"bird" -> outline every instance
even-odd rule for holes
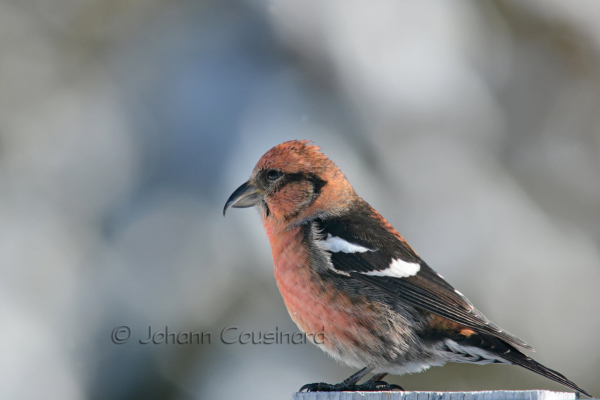
[[[223,217],[229,208],[257,207],[270,243],[276,281],[291,318],[312,342],[335,359],[359,371],[340,383],[332,384],[322,382],[303,385],[301,392],[404,390],[381,380],[389,374],[400,375],[420,372],[432,366],[441,366],[448,362],[480,364],[509,364],[518,365],[588,396],[593,397],[561,374],[542,365],[523,353],[521,349],[535,351],[529,344],[495,324],[474,307],[470,301],[423,261],[401,235],[378,212],[359,196],[338,166],[324,154],[318,146],[307,140],[292,140],[277,145],[266,152],[255,166],[249,179],[233,192],[225,203]],[[370,373],[374,376],[361,385],[357,383]]]

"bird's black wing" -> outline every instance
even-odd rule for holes
[[[333,270],[347,277],[355,279],[379,288],[393,297],[405,301],[414,306],[481,332],[490,334],[507,342],[534,351],[531,346],[517,337],[503,330],[489,320],[471,304],[467,298],[455,289],[423,261],[383,218],[367,204],[363,203],[362,207],[344,216],[313,220],[313,226],[320,235],[321,248],[329,252]]]

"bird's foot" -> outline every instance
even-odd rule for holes
[[[382,381],[368,381],[362,384],[349,384],[344,382],[337,384],[318,383],[306,384],[298,392],[343,392],[366,391],[404,391],[404,389],[398,385],[392,384]]]

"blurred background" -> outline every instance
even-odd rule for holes
[[[269,245],[255,210],[231,210],[224,220],[221,212],[226,199],[249,175],[258,158],[272,146],[289,139],[312,139],[340,166],[359,193],[389,220],[425,260],[496,323],[535,346],[535,359],[561,372],[597,397],[600,393],[600,87],[600,6],[597,1],[471,1],[173,0],[0,0],[0,399],[234,399],[286,399],[303,384],[316,381],[339,382],[355,371],[337,364],[313,345],[224,345],[219,338],[222,329],[233,324],[242,331],[297,330],[286,311],[274,279]],[[388,379],[411,390],[567,389],[518,367],[450,364],[419,374]],[[139,344],[152,330],[211,332],[213,341],[201,345]],[[131,329],[131,341],[119,345],[110,341],[113,328],[126,325]]]

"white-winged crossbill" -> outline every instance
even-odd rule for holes
[[[299,328],[313,338],[318,331],[324,334],[314,343],[334,358],[352,367],[363,369],[340,384],[333,385],[322,383],[304,385],[303,390],[316,391],[378,390],[400,388],[380,380],[389,373],[398,375],[423,371],[431,366],[441,366],[447,362],[516,364],[582,393],[591,396],[561,374],[544,366],[522,353],[518,347],[534,351],[530,345],[491,322],[459,292],[423,261],[396,230],[375,210],[357,194],[340,169],[315,146],[306,141],[289,141],[273,147],[257,163],[249,180],[237,189],[228,200],[224,209],[257,206],[271,245],[276,280],[290,315]],[[371,371],[376,375],[362,386],[356,383]]]

